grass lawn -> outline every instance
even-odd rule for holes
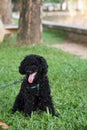
[[[52,94],[53,99],[56,111],[60,115],[57,117],[53,117],[47,113],[33,112],[31,118],[25,118],[23,114],[23,113],[16,112],[15,114],[11,114],[11,109],[16,96],[18,94],[20,87],[20,83],[17,84],[12,87],[8,87],[5,89],[0,89],[0,121],[2,121],[8,124],[9,126],[9,130],[87,130],[87,59],[80,59],[79,57],[75,56],[65,53],[62,51],[51,47],[46,45],[46,44],[54,42],[52,43],[57,43],[64,40],[64,37],[57,36],[51,32],[45,31],[43,37],[44,35],[44,43],[40,45],[25,46],[19,47],[15,45],[16,42],[15,37],[9,39],[0,44],[0,86],[10,83],[22,77],[19,73],[18,70],[19,65],[24,56],[32,53],[41,55],[45,57],[48,63],[49,67],[48,75],[50,82]]]

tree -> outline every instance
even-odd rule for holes
[[[33,43],[37,44],[41,42],[41,30],[42,32],[41,25],[42,27],[41,20],[41,8],[42,0],[22,0],[22,7],[20,15],[19,24],[19,28],[17,36],[17,41],[19,45],[26,44],[33,44]]]
[[[19,11],[20,13],[21,4],[21,0],[12,0],[13,6],[13,11]]]
[[[66,0],[65,0],[66,4],[66,11],[68,11],[68,2],[70,1]]]
[[[62,7],[64,0],[61,0],[60,3],[60,10],[62,10]]]
[[[76,10],[78,11],[79,10],[78,5],[79,0],[74,1],[76,2]]]
[[[2,20],[4,24],[10,24],[12,21],[12,7],[11,0],[0,0],[0,15]]]

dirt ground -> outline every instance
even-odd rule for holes
[[[51,46],[57,48],[58,48],[62,50],[71,54],[77,55],[81,57],[79,58],[87,58],[87,45],[84,45],[76,43],[65,41],[67,42],[65,42],[61,44],[55,44]]]
[[[46,13],[45,16],[47,16],[46,19],[47,21],[47,19],[51,21],[53,21],[64,24],[77,25],[83,26],[87,27],[87,14],[86,16],[85,12],[80,12],[74,11],[76,12],[66,12],[68,13],[64,12],[62,12],[58,13],[60,12],[53,14],[55,13],[51,14],[53,13]],[[79,43],[80,44],[72,42],[68,41],[67,41],[61,44],[55,44],[51,46],[54,47],[55,47],[60,49],[66,52],[76,55],[80,56],[80,58],[87,58],[87,44]]]

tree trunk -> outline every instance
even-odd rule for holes
[[[0,14],[2,21],[4,24],[8,24],[12,23],[12,7],[11,0],[0,0]]]
[[[41,25],[41,8],[42,0],[22,0],[22,6],[19,22],[19,28],[17,37],[17,41],[19,45],[27,44],[27,45],[35,43],[36,44],[40,43],[41,41],[42,23]]]
[[[79,0],[74,1],[76,2],[76,10],[78,11],[79,10],[78,5]]]
[[[68,0],[65,0],[66,4],[66,11],[68,11],[69,10],[68,5]]]
[[[62,11],[63,0],[61,0],[60,5],[60,10]]]
[[[13,11],[16,12],[20,12],[21,6],[21,0],[17,0],[19,1],[13,1]]]

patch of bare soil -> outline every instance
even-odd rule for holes
[[[51,46],[57,48],[58,48],[62,50],[71,54],[77,55],[81,57],[79,58],[87,58],[87,45],[78,44],[78,43],[69,42],[65,42],[61,44],[55,44]]]

